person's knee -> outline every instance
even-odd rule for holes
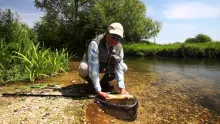
[[[122,65],[124,73],[125,72],[127,72],[128,68],[126,64],[124,62]]]
[[[88,64],[85,62],[81,62],[78,69],[79,73],[79,75],[83,78],[87,76],[88,76],[89,73],[88,68]]]

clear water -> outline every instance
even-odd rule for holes
[[[192,58],[194,59],[176,58],[137,58],[131,57],[133,58],[126,58],[125,62],[129,65],[128,66],[134,69],[137,71],[148,72],[146,71],[154,72],[162,76],[167,73],[173,73],[184,76],[187,79],[197,78],[210,80],[216,84],[219,85],[220,83],[220,59],[208,59],[210,58],[202,59],[198,59]]]

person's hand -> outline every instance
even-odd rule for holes
[[[126,88],[120,88],[120,94],[123,94],[128,95],[129,93],[124,89]]]
[[[99,91],[98,90],[97,95],[105,99],[109,99],[110,97],[109,98],[108,94],[104,93],[106,92]]]

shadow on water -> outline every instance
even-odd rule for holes
[[[94,98],[94,95],[90,93],[87,92],[87,87],[89,86],[85,83],[81,83],[83,84],[75,84],[69,85],[65,87],[60,87],[60,85],[49,84],[48,86],[41,88],[38,89],[36,86],[37,86],[39,85],[35,85],[21,86],[22,87],[27,88],[25,89],[21,89],[11,92],[3,92],[2,95],[4,97],[16,97],[20,96],[31,97],[66,97],[70,98],[74,100],[81,100]]]
[[[70,95],[79,94],[86,94],[87,92],[86,91],[87,87],[88,87],[86,83],[81,83],[83,84],[75,84],[69,85],[65,87],[60,88],[59,91],[64,95],[65,95],[72,94]]]
[[[197,103],[201,105],[206,108],[208,108],[208,109],[213,111],[214,112],[218,114],[216,115],[220,115],[220,111],[219,104],[217,100],[218,99],[220,99],[220,94],[219,94],[215,96],[212,96],[204,95],[200,98],[202,99],[199,99]]]
[[[75,84],[69,85],[65,87],[63,87],[59,89],[56,90],[59,91],[62,95],[63,96],[67,96],[71,97],[74,100],[81,100],[94,98],[94,94],[87,91],[88,87],[88,84],[87,83],[84,83],[80,84]]]

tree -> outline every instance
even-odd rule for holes
[[[18,14],[16,13],[11,12],[11,10],[9,9],[0,9],[0,39],[7,43],[13,42],[17,42],[25,37],[27,37],[31,39],[32,41],[35,37],[33,31],[25,24],[21,22],[20,23],[20,18]]]
[[[155,39],[159,33],[162,27],[162,26],[161,22],[157,21],[153,22],[152,19],[148,18],[147,17],[145,24],[145,34],[144,35],[146,39],[148,39],[152,37],[154,38],[154,44],[156,42]]]
[[[0,63],[4,66],[5,70],[7,70],[12,67],[14,67],[13,62],[14,64],[16,60],[14,58],[15,51],[22,53],[28,50],[31,43],[32,43],[35,38],[34,32],[25,24],[21,22],[20,23],[20,18],[18,14],[17,13],[13,13],[10,9],[0,9]]]
[[[45,15],[40,22],[35,25],[35,30],[37,34],[39,42],[44,42],[45,45],[57,47],[61,47],[66,46],[72,49],[76,48],[80,48],[80,49],[85,46],[85,41],[94,37],[94,36],[105,32],[108,26],[113,22],[119,22],[123,25],[125,34],[125,39],[128,41],[139,41],[141,36],[145,36],[149,38],[157,36],[159,32],[161,26],[160,22],[153,22],[150,18],[146,17],[146,8],[144,4],[139,0],[35,0],[35,6],[45,12]]]
[[[10,41],[14,40],[15,34],[16,31],[13,29],[16,29],[18,22],[18,16],[17,14],[13,14],[10,9],[4,9],[6,10],[0,9],[0,37],[2,40],[3,38],[5,42],[12,42]]]
[[[70,48],[82,46],[83,43],[80,42],[87,40],[86,39],[93,37],[91,35],[95,36],[94,35],[94,34],[86,32],[84,31],[89,27],[85,25],[88,24],[88,14],[90,13],[90,9],[87,8],[91,6],[92,2],[87,2],[87,0],[35,0],[35,6],[40,9],[46,13],[41,22],[39,22],[35,25],[34,29],[36,32],[39,41],[44,43],[46,46],[51,47],[57,48],[62,47],[70,47]]]
[[[104,0],[106,1],[99,2],[97,3],[101,9],[98,10],[102,10],[104,11],[100,13],[103,13],[105,18],[102,20],[106,20],[107,21],[103,21],[106,28],[109,24],[115,21],[121,22],[123,26],[125,31],[125,39],[128,41],[139,41],[141,37],[141,36],[145,36],[147,38],[153,37],[153,35],[157,36],[157,32],[159,33],[161,26],[160,22],[157,21],[155,22],[151,19],[148,17],[146,17],[146,6],[141,1],[137,0],[120,0],[116,1],[112,0]]]
[[[155,21],[154,25],[153,28],[154,26],[153,30],[152,35],[154,38],[154,43],[156,43],[156,38],[158,35],[162,27],[162,23],[158,21]]]
[[[195,38],[187,38],[185,41],[185,43],[196,43],[197,42]]]
[[[195,36],[196,41],[199,43],[212,42],[211,36],[210,38],[208,35],[203,34],[199,34]]]
[[[211,36],[210,38],[208,35],[203,34],[199,34],[194,37],[196,38],[187,38],[185,41],[185,43],[199,43],[212,42]]]

